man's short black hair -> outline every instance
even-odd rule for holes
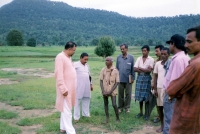
[[[165,47],[163,47],[162,50],[166,50],[169,55],[170,55],[170,51],[169,48]]]
[[[68,48],[73,48],[75,46],[76,47],[77,46],[74,42],[70,41],[68,42],[67,42],[65,46],[65,50],[70,49]]]
[[[150,47],[148,45],[144,45],[141,49],[142,51],[145,47],[147,50],[148,51],[150,51]]]
[[[89,55],[87,53],[83,52],[80,56],[80,58],[84,58],[86,55],[88,58]]]
[[[157,45],[156,44],[155,49],[159,48],[161,50],[165,47],[162,45]]]
[[[197,32],[196,33],[196,37],[199,42],[200,40],[200,24],[199,26],[191,28],[190,27],[187,31],[187,34],[193,31]]]
[[[123,44],[120,45],[120,49],[122,46],[125,46],[126,49],[128,49],[128,45],[123,43]]]

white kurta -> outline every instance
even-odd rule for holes
[[[83,97],[87,97],[91,98],[91,92],[90,85],[89,74],[90,76],[89,65],[87,63],[84,65],[79,61],[77,62],[75,62],[74,65],[76,70],[77,76],[77,82],[76,97],[78,99],[82,99]]]

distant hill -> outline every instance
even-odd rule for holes
[[[200,24],[200,15],[184,15],[173,17],[164,17],[136,18],[124,16],[119,14],[115,12],[111,12],[103,10],[88,9],[82,8],[76,8],[62,2],[55,2],[44,0],[13,0],[12,2],[0,8],[0,40],[5,41],[6,36],[11,29],[16,29],[22,32],[25,40],[32,37],[36,38],[38,44],[39,43],[62,44],[69,40],[81,43],[89,43],[92,39],[107,35],[111,36],[115,39],[117,44],[124,42],[132,45],[137,44],[142,44],[154,42],[160,43],[165,41],[170,38],[171,35],[177,33],[181,34],[185,36],[186,29]]]

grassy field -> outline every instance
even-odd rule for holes
[[[0,85],[0,102],[8,104],[12,106],[19,106],[23,107],[23,110],[35,110],[40,109],[44,110],[49,109],[54,109],[55,99],[55,79],[52,77],[47,78],[43,78],[36,76],[27,74],[29,73],[24,71],[24,75],[18,73],[15,69],[20,69],[24,70],[29,69],[34,69],[33,74],[37,73],[37,69],[40,68],[53,74],[54,68],[54,59],[57,54],[63,50],[63,47],[55,47],[38,47],[34,48],[28,47],[0,47],[0,79],[8,78],[12,81],[17,81],[17,83],[8,85],[4,84]],[[93,85],[94,91],[92,92],[91,107],[90,105],[91,113],[91,118],[81,118],[79,123],[74,124],[76,129],[77,133],[95,133],[110,132],[129,133],[135,130],[141,129],[144,124],[153,125],[160,125],[158,124],[153,124],[151,121],[156,114],[156,110],[153,111],[150,121],[145,121],[141,118],[142,119],[137,119],[134,117],[138,114],[139,110],[138,102],[135,102],[132,98],[131,110],[130,108],[131,113],[129,114],[122,113],[120,116],[121,123],[117,124],[115,122],[115,117],[114,110],[109,102],[110,110],[109,109],[111,121],[106,125],[101,125],[105,118],[103,103],[103,100],[99,84],[99,75],[100,71],[105,65],[104,59],[95,55],[94,52],[94,47],[77,47],[77,50],[73,57],[73,61],[78,61],[79,57],[82,52],[86,52],[90,55],[88,64],[90,65],[91,73],[93,81]],[[22,117],[18,116],[19,113],[12,111],[7,111],[1,108],[0,111],[0,133],[4,134],[20,133],[22,126],[42,125],[37,130],[36,128],[37,133],[40,134],[46,133],[50,134],[50,133],[54,134],[59,132],[59,118],[60,114],[57,112],[55,112],[46,116],[28,117]],[[136,58],[141,55],[140,47],[129,47],[129,54],[132,54]],[[121,53],[118,46],[117,50],[113,56],[114,60]],[[10,124],[8,120],[13,119],[13,117],[16,121],[15,125]],[[155,58],[154,53],[154,48],[151,48],[151,52],[150,55]],[[5,68],[11,68],[14,70],[8,71],[4,71]],[[133,92],[134,94],[135,83],[133,86]],[[96,128],[91,130],[91,127]],[[9,115],[5,115],[6,112]]]

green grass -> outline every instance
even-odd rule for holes
[[[0,134],[20,134],[21,130],[19,128],[15,127],[13,127],[11,126],[6,123],[0,121]]]
[[[43,68],[48,71],[53,73],[54,69],[54,60],[56,55],[63,50],[63,47],[38,47],[34,48],[30,47],[0,47],[0,70],[0,74],[1,78],[8,78],[15,81],[20,82],[15,84],[9,85],[0,85],[0,101],[9,104],[13,106],[22,106],[25,110],[32,109],[53,109],[55,104],[56,91],[55,88],[55,78],[41,78],[33,76],[27,76],[18,74],[14,71],[10,72],[6,72],[1,69],[4,68],[20,68],[24,69],[33,68]],[[78,61],[79,57],[82,52],[87,52],[89,55],[89,62],[93,83],[93,88],[90,108],[91,110],[91,118],[81,118],[79,123],[74,124],[76,129],[77,133],[100,133],[103,131],[110,132],[116,131],[122,133],[127,133],[140,129],[142,125],[146,124],[155,125],[149,121],[145,122],[142,118],[137,120],[134,115],[137,115],[139,111],[139,104],[133,100],[131,105],[130,114],[126,114],[124,113],[120,114],[121,123],[115,123],[115,116],[113,108],[111,104],[111,100],[109,100],[109,104],[110,122],[106,125],[101,124],[104,121],[105,117],[103,101],[99,84],[99,74],[102,68],[105,67],[105,63],[102,57],[99,57],[94,54],[94,47],[77,47],[77,50],[73,57],[73,61]],[[59,131],[59,113],[56,113],[46,117],[42,117],[28,118],[19,119],[17,123],[20,126],[28,126],[32,125],[41,124],[43,127],[37,130],[37,134],[42,134],[46,132],[54,134]],[[129,47],[129,53],[134,55],[135,59],[141,55],[140,47]],[[117,50],[112,57],[115,59],[121,53],[118,46]],[[89,126],[100,128],[100,130],[90,130]],[[155,108],[151,116],[151,120],[156,113]],[[154,51],[151,51],[150,55],[155,58]],[[135,83],[133,86],[133,92],[134,94]],[[114,60],[114,66],[116,64]]]
[[[18,117],[18,113],[16,113],[9,111],[2,109],[4,110],[0,110],[0,119],[10,119]]]
[[[7,85],[1,85],[0,88],[0,92],[1,92],[0,96],[0,100],[5,102],[11,105],[16,106],[23,106],[25,110],[26,109],[38,109],[53,108],[53,106],[55,102],[55,82],[54,78],[48,78],[44,79],[40,78],[36,78],[34,79],[25,81],[17,84]]]

